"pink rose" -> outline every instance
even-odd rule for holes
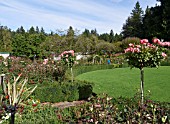
[[[131,48],[127,48],[126,50],[125,48],[125,53],[130,52],[131,52]]]
[[[157,43],[161,41],[157,38],[155,38],[151,41],[154,43]]]
[[[141,46],[140,45],[136,45],[137,48],[141,48]]]
[[[167,57],[167,55],[163,52],[162,51],[162,56],[165,57]]]
[[[44,59],[43,63],[45,66],[48,62],[48,59]]]
[[[147,39],[144,39],[140,40],[140,43],[143,44],[147,44],[148,42],[148,40]]]
[[[134,52],[140,53],[138,52],[140,52],[140,49],[138,48],[134,48]]]
[[[134,44],[130,43],[129,46],[130,47],[134,47]]]

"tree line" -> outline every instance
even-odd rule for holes
[[[106,53],[115,53],[122,52],[126,46],[128,42],[134,41],[135,42],[139,40],[139,38],[145,38],[150,39],[154,37],[161,39],[170,40],[170,1],[166,0],[158,0],[162,5],[154,5],[156,6],[151,8],[147,7],[144,14],[139,2],[137,2],[134,8],[125,22],[122,27],[122,31],[119,35],[112,30],[108,33],[98,34],[97,29],[91,30],[86,29],[80,34],[78,30],[74,30],[71,25],[67,30],[63,31],[59,30],[55,32],[51,31],[50,33],[46,33],[44,29],[37,26],[35,27],[30,27],[30,29],[26,31],[23,26],[19,27],[16,31],[11,31],[11,29],[6,26],[0,25],[0,52],[9,52],[15,56],[26,56],[30,58],[48,56],[52,53],[57,53],[59,54],[65,50],[69,50],[72,49],[76,52],[82,52],[82,54],[93,53],[101,54]],[[128,37],[134,37],[129,41]]]
[[[149,8],[148,6],[145,11],[145,13],[140,6],[139,2],[137,2],[134,8],[131,13],[131,14],[126,21],[125,25],[124,23],[123,25],[122,32],[123,38],[128,37],[135,37],[151,39],[154,37],[156,37],[160,39],[169,40],[170,38],[170,1],[168,0],[156,0],[161,3],[159,4],[161,5],[157,5],[154,7]]]

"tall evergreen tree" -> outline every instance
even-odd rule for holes
[[[97,30],[95,29],[93,30],[91,30],[91,34],[97,36],[98,36]]]
[[[16,30],[16,34],[17,33],[25,34],[25,31],[22,25],[21,27]]]
[[[133,10],[132,11],[131,16],[127,18],[129,19],[126,20],[126,22],[123,26],[122,31],[123,29],[122,33],[124,38],[129,37],[142,37],[142,21],[143,11],[141,7],[140,6],[139,2],[137,2]]]
[[[148,6],[145,12],[145,15],[143,19],[143,25],[144,37],[150,39],[152,39],[154,37],[162,38],[162,33],[164,29],[163,30],[162,19],[162,8],[160,6],[156,6],[154,7],[148,8]]]
[[[67,32],[66,39],[66,41],[69,47],[69,49],[74,49],[74,47],[73,47],[75,42],[74,37],[75,33],[72,27],[73,26],[70,26]]]
[[[81,33],[85,36],[88,37],[90,37],[90,31],[87,29],[86,28],[84,32]]]
[[[38,26],[36,26],[36,33],[40,33],[40,31]]]
[[[34,27],[32,26],[29,30],[29,34],[33,34],[36,33]]]
[[[157,0],[161,2],[162,14],[162,18],[163,20],[162,21],[163,25],[162,23],[163,29],[164,29],[162,33],[163,33],[162,36],[163,36],[165,40],[170,40],[170,0]]]
[[[46,34],[44,28],[42,26],[40,32],[41,33],[45,35]]]
[[[110,36],[109,40],[110,38],[110,42],[111,44],[114,40],[114,33],[112,29],[110,32]]]
[[[107,33],[102,33],[104,34],[100,34],[99,37],[100,40],[103,40],[107,42],[110,42],[110,35]]]

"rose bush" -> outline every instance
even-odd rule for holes
[[[135,67],[141,69],[144,67],[157,67],[159,66],[161,61],[167,56],[165,52],[166,52],[166,49],[163,47],[159,47],[161,46],[165,46],[165,44],[168,46],[170,46],[170,42],[160,42],[160,40],[158,39],[153,39],[153,42],[154,44],[149,43],[147,39],[144,39],[140,41],[141,45],[129,44],[129,46],[126,50],[125,48],[126,58],[127,60],[129,65],[132,67]]]
[[[170,42],[162,42],[158,39],[156,38],[151,42],[154,44],[148,43],[150,42],[146,39],[144,39],[140,40],[140,44],[134,44],[130,43],[128,48],[126,50],[125,48],[125,53],[128,64],[133,68],[134,67],[139,68],[141,72],[141,85],[142,105],[143,103],[144,84],[144,72],[143,68],[146,67],[158,67],[160,64],[162,60],[164,60],[167,55],[166,54],[166,47],[168,47],[170,46]]]
[[[74,78],[72,68],[74,64],[75,59],[74,56],[74,51],[72,50],[68,51],[64,51],[63,53],[60,54],[62,55],[60,55],[63,63],[68,66],[68,68],[72,69],[71,70],[72,80],[73,83],[73,76]]]

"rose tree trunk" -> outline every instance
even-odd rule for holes
[[[144,97],[144,72],[143,68],[140,69],[141,77],[141,102],[143,105]]]

